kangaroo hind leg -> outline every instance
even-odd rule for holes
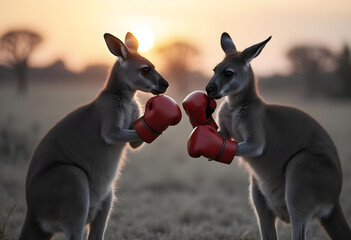
[[[320,223],[331,239],[336,240],[346,240],[351,239],[351,230],[349,225],[344,215],[340,206],[339,201],[334,207],[329,216],[323,217],[320,218]]]
[[[302,152],[293,157],[289,162],[286,168],[286,192],[285,196],[291,223],[292,227],[292,240],[304,240],[306,237],[306,229],[309,222],[312,218],[317,217],[331,209],[334,202],[336,202],[339,196],[341,185],[339,173],[337,168],[331,159],[321,154],[317,155]]]
[[[53,235],[52,233],[48,233],[44,231],[43,230],[35,219],[30,212],[27,212],[24,224],[20,235],[19,240],[29,240],[33,239],[40,240],[49,240],[51,239]]]
[[[78,239],[79,240],[83,238],[83,233],[87,218],[89,206],[89,188],[87,176],[83,170],[78,167],[67,164],[63,164],[55,166],[48,170],[37,174],[29,184],[27,188],[27,197],[28,211],[35,213],[36,220],[39,221],[43,230],[52,233],[63,232],[68,240]]]
[[[99,207],[99,209],[95,217],[91,223],[90,222],[90,227],[89,236],[88,240],[100,240],[104,239],[104,234],[109,216],[113,199],[113,191],[111,188],[111,190],[107,196],[103,201]]]
[[[87,219],[89,208],[90,201],[89,200],[89,190],[87,177],[84,171],[79,168],[72,166],[67,166],[61,170],[61,178],[65,179],[65,183],[60,186],[58,190],[65,196],[64,199],[61,199],[61,207],[59,210],[59,222],[66,237],[66,240],[83,240],[84,231]]]
[[[256,214],[260,229],[261,237],[262,240],[276,240],[277,238],[275,223],[276,217],[272,211],[267,207],[266,200],[262,193],[260,191],[257,185],[256,179],[252,176],[251,177],[250,181],[251,200],[253,205],[254,205],[256,212]]]

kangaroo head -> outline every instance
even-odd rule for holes
[[[264,41],[254,45],[248,48],[241,52],[237,51],[235,46],[231,38],[227,33],[223,33],[221,37],[221,47],[225,53],[225,57],[223,61],[217,65],[214,69],[214,75],[206,87],[207,95],[212,98],[219,99],[225,96],[230,95],[235,95],[239,93],[254,80],[252,76],[252,70],[250,64],[251,60],[260,54],[266,43],[272,38],[270,37]]]
[[[109,33],[105,33],[104,37],[108,48],[112,54],[118,57],[118,61],[116,62],[115,66],[111,71],[118,71],[118,73],[110,73],[119,76],[119,80],[126,84],[130,89],[135,90],[139,90],[145,92],[150,92],[154,94],[159,94],[165,92],[169,85],[167,81],[156,71],[154,65],[149,61],[143,57],[137,52],[139,44],[137,40],[134,35],[128,32],[125,38],[125,44],[120,40]]]

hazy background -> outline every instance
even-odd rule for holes
[[[240,51],[273,35],[272,39],[252,65],[258,79],[259,90],[265,100],[299,107],[317,119],[330,134],[338,149],[344,172],[344,185],[341,197],[341,203],[347,218],[351,222],[351,126],[351,61],[350,57],[351,35],[351,2],[347,0],[305,1],[282,1],[234,0],[200,1],[170,0],[88,1],[0,0],[0,240],[17,239],[26,209],[24,198],[24,185],[27,163],[34,146],[50,127],[75,108],[92,100],[102,87],[115,58],[108,50],[103,39],[103,34],[108,31],[123,40],[127,31],[136,32],[144,30],[153,35],[155,44],[150,50],[141,53],[151,61],[171,84],[167,93],[179,102],[191,91],[204,88],[211,77],[212,70],[224,57],[219,42],[221,32],[228,31]],[[183,119],[178,126],[170,128],[152,144],[144,146],[140,151],[127,153],[128,160],[118,184],[117,196],[119,200],[115,205],[105,239],[224,239],[259,239],[259,233],[254,214],[248,201],[248,185],[247,174],[235,163],[229,166],[204,159],[191,159],[186,153],[186,140],[192,129],[183,111]],[[314,221],[308,232],[309,239],[328,239]],[[291,229],[279,223],[280,239],[289,239]],[[142,107],[151,94],[138,94]]]
[[[57,1],[33,0],[0,0],[0,33],[13,28],[24,27],[33,29],[42,34],[45,40],[33,55],[30,61],[34,66],[50,65],[58,58],[62,58],[69,69],[77,71],[82,70],[87,64],[101,62],[110,64],[113,58],[106,49],[102,36],[105,32],[110,32],[123,39],[126,32],[141,28],[147,28],[154,34],[157,44],[173,40],[175,38],[189,41],[201,50],[202,56],[198,58],[194,68],[209,74],[212,68],[222,57],[219,44],[219,36],[224,30],[230,33],[239,50],[249,45],[263,40],[272,35],[272,40],[265,50],[265,54],[252,64],[258,74],[287,73],[290,65],[285,57],[286,50],[293,45],[304,43],[314,44],[324,44],[336,51],[340,51],[342,44],[349,44],[351,40],[350,28],[351,16],[351,2],[347,0],[311,0],[307,1],[299,0],[288,0],[284,1],[274,0],[261,1],[257,0],[222,0],[218,1],[202,0],[189,1],[185,0],[153,0],[149,1],[141,0],[119,1],[71,1],[67,0]]]

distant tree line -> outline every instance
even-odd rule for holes
[[[328,96],[335,97],[351,98],[351,67],[350,48],[346,44],[341,51],[336,53],[333,52],[328,48],[324,46],[306,45],[302,45],[300,46],[294,46],[288,51],[287,56],[291,63],[293,70],[293,74],[299,74],[303,79],[307,96],[312,97],[323,94]]]
[[[33,82],[44,81],[49,83],[60,82],[65,82],[65,84],[84,79],[84,84],[89,83],[101,84],[104,82],[107,75],[109,66],[102,64],[95,64],[87,66],[84,70],[78,73],[68,70],[62,60],[58,60],[49,66],[37,68],[30,67],[28,62],[33,53],[36,48],[43,40],[40,34],[31,30],[23,29],[18,30],[10,30],[0,37],[0,83],[8,81],[16,80],[17,90],[19,94],[25,94],[28,89],[28,83],[29,77]]]
[[[351,67],[350,48],[346,44],[341,51],[335,53],[325,46],[311,45],[299,45],[293,47],[286,53],[292,67],[292,71],[291,75],[301,78],[304,84],[306,96],[313,97],[321,94],[336,97],[343,97],[351,98]],[[162,60],[164,64],[164,74],[174,87],[179,95],[187,94],[190,90],[199,87],[204,88],[209,79],[200,72],[195,72],[190,68],[194,63],[194,58],[199,55],[200,51],[193,45],[186,41],[174,41],[157,48],[156,52]],[[35,49],[43,40],[40,34],[33,31],[32,30],[11,30],[4,34],[0,39],[0,76],[1,74],[1,65],[11,68],[15,74],[17,81],[17,89],[20,94],[27,92],[28,68],[28,60]],[[83,73],[79,74],[73,73],[66,69],[63,62],[57,62],[50,67],[32,71],[36,78],[40,78],[40,76],[50,76],[50,78],[63,78],[72,79],[82,77],[98,77],[105,78],[107,73],[107,67],[102,65],[95,65],[90,67]]]
[[[350,49],[346,44],[340,52],[333,52],[328,47],[315,45],[298,45],[292,47],[287,53],[287,57],[291,63],[292,69],[291,76],[281,77],[281,79],[272,76],[271,79],[281,87],[289,88],[289,84],[301,84],[305,91],[305,96],[312,98],[313,97],[321,96],[345,98],[351,98],[351,64]],[[194,57],[200,54],[199,50],[189,42],[178,41],[174,41],[158,48],[157,52],[163,60],[165,67],[163,69],[167,78],[176,89],[179,95],[183,95],[195,88],[203,89],[210,78],[198,72],[191,70],[190,66],[194,64]],[[277,83],[281,80],[283,83]],[[284,83],[284,80],[290,81]]]

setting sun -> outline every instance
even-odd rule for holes
[[[132,31],[133,35],[138,39],[139,45],[138,51],[143,52],[145,52],[151,49],[154,44],[154,37],[152,33],[152,32],[145,28],[140,28]]]

